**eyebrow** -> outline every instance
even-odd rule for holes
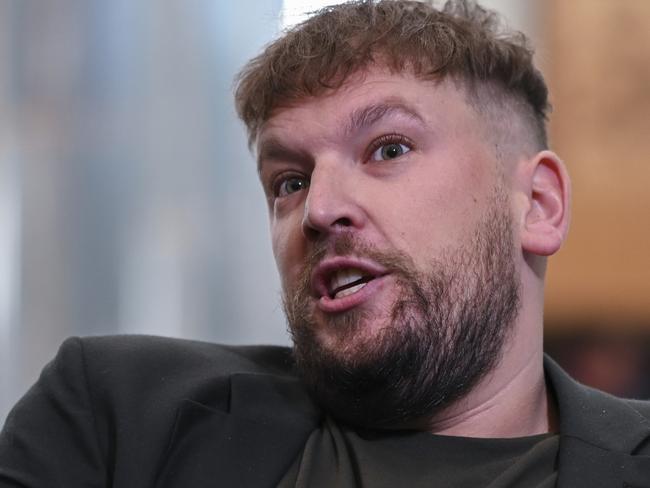
[[[305,160],[309,159],[309,155],[303,151],[290,148],[281,142],[282,141],[272,137],[260,144],[259,152],[257,158],[257,168],[258,174],[261,174],[262,166],[262,162],[265,160],[289,160],[293,161],[300,160]]]
[[[389,100],[384,102],[370,105],[353,111],[350,115],[348,122],[345,126],[345,133],[349,134],[368,127],[372,126],[383,118],[389,116],[402,116],[420,123],[424,123],[423,119],[417,111],[406,103],[397,100],[393,101]]]

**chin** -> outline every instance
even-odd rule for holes
[[[359,307],[339,314],[325,314],[316,310],[311,319],[303,322],[303,326],[312,329],[313,340],[317,342],[323,350],[344,361],[347,359],[353,362],[361,356],[371,355],[381,338],[386,335],[387,331],[397,326],[392,321],[389,313],[380,313],[366,307]]]

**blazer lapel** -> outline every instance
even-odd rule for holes
[[[227,411],[185,399],[179,410],[169,449],[156,483],[157,488],[218,486],[267,487],[275,486],[298,455],[308,435],[317,425],[320,414],[296,379],[263,374],[236,374],[231,377],[230,405]]]
[[[559,366],[547,357],[545,361],[547,380],[555,392],[558,403],[560,421],[559,476],[556,488],[610,488],[627,486],[637,488],[649,486],[648,475],[650,471],[650,457],[634,455],[636,449],[650,437],[650,424],[642,415],[622,400],[577,383],[561,370]]]

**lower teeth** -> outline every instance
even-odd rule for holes
[[[333,297],[336,298],[341,298],[352,294],[356,292],[365,286],[366,286],[366,282],[362,283],[360,283],[356,285],[349,288],[344,289],[336,293],[337,294]]]

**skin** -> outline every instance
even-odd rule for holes
[[[381,250],[398,250],[409,255],[418,269],[426,269],[428,261],[466,242],[483,217],[497,187],[506,194],[514,224],[515,265],[521,282],[522,306],[498,364],[468,395],[417,427],[440,434],[479,437],[516,437],[553,431],[553,402],[545,387],[542,363],[543,282],[546,256],[558,251],[568,229],[570,188],[567,171],[557,156],[549,151],[536,151],[516,113],[506,113],[507,122],[498,123],[480,114],[468,102],[462,87],[447,80],[438,82],[424,81],[408,73],[392,74],[377,67],[352,76],[340,89],[275,111],[260,132],[257,143],[259,173],[268,200],[273,250],[284,289],[295,289],[308,255],[317,243],[327,242],[340,233],[349,233]],[[337,329],[329,326],[331,312],[320,307],[317,294],[312,298],[314,322],[321,342],[341,354],[352,354],[375,336],[386,324],[398,289],[390,275],[383,278],[356,306],[368,312],[361,330],[344,344],[337,342]]]

